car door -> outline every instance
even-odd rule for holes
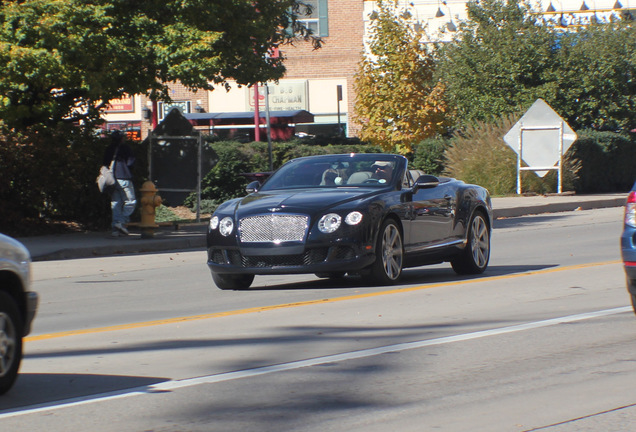
[[[450,237],[452,230],[452,224],[456,202],[456,198],[454,189],[450,183],[441,182],[433,186],[421,187],[417,188],[412,194],[410,232],[410,238],[408,242],[412,250],[422,249],[446,242]]]

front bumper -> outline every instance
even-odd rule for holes
[[[220,274],[293,274],[343,272],[354,272],[362,269],[372,264],[376,258],[372,250],[366,250],[355,244],[347,245],[339,244],[307,248],[302,247],[286,248],[271,247],[264,249],[256,254],[254,249],[249,250],[252,254],[247,254],[238,248],[226,248],[215,246],[208,248],[208,265],[211,271]]]

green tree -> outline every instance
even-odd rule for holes
[[[179,81],[192,89],[211,89],[212,83],[219,84],[231,78],[242,84],[280,78],[284,72],[283,59],[265,55],[273,49],[297,37],[312,38],[307,29],[296,19],[301,6],[297,0],[224,1],[220,0],[7,0],[0,3],[0,118],[10,128],[24,128],[30,125],[96,120],[110,100],[126,94],[148,93],[155,98],[168,98],[167,82]],[[313,38],[314,45],[320,46],[320,39]]]
[[[446,106],[443,99],[444,87],[433,78],[435,65],[433,55],[426,47],[423,30],[415,27],[409,10],[399,10],[395,2],[379,0],[377,4],[378,10],[371,17],[370,40],[355,81],[357,96],[355,110],[356,119],[361,125],[360,136],[362,140],[381,146],[386,151],[394,151],[404,154],[411,152],[412,144],[446,130]]]
[[[459,31],[453,42],[441,45],[438,51],[439,59],[438,72],[445,85],[449,105],[454,107],[458,124],[475,121],[486,121],[528,108],[540,96],[549,103],[554,102],[558,89],[558,64],[555,34],[548,26],[538,25],[528,5],[514,0],[482,0],[467,2],[468,20],[460,24]]]
[[[590,128],[602,131],[628,131],[636,127],[636,23],[630,19],[606,24],[598,23],[563,33],[560,39],[559,57],[561,62],[559,70],[561,76],[558,94],[553,106],[565,115],[568,122],[573,128]]]

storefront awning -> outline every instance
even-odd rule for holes
[[[184,114],[186,119],[196,121],[203,121],[207,120],[212,122],[221,121],[225,123],[233,120],[242,121],[254,119],[254,112],[246,111],[248,112],[234,112],[212,113],[188,113]],[[286,119],[290,123],[314,123],[314,115],[305,110],[296,110],[294,111],[269,111],[270,118]],[[266,118],[266,114],[263,110],[259,112],[259,117],[263,119]]]

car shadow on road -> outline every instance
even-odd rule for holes
[[[512,265],[490,266],[483,274],[475,275],[457,275],[450,266],[444,267],[422,267],[405,269],[400,280],[400,286],[407,285],[418,285],[461,282],[467,280],[484,279],[502,276],[535,272],[557,267],[557,264],[539,264],[537,265]],[[356,276],[346,276],[339,278],[311,279],[306,281],[285,283],[273,285],[259,286],[257,278],[249,291],[301,290],[307,290],[320,289],[324,290],[335,289],[367,288],[376,289],[383,286],[369,284],[363,278]],[[397,285],[384,286],[388,289]]]
[[[137,389],[141,392],[150,391],[149,386],[169,380],[168,378],[113,375],[81,374],[76,373],[60,374],[26,373],[21,373],[12,389],[4,396],[0,398],[0,414],[17,408],[34,407],[41,407],[46,404],[57,405],[62,401],[71,399],[94,398],[98,395],[110,395],[114,396],[120,393],[130,393],[132,389]]]

